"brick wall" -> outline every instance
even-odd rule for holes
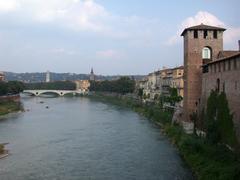
[[[202,86],[201,105],[201,109],[206,107],[207,102],[207,98],[209,97],[211,90],[214,90],[218,88],[218,84],[217,81],[219,78],[219,91],[225,91],[228,101],[230,109],[233,114],[233,119],[237,134],[239,140],[240,142],[240,55],[237,57],[227,59],[223,61],[219,61],[218,63],[209,64],[208,67],[208,73],[204,73],[202,77]]]

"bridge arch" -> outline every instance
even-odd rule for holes
[[[38,92],[40,93],[36,96],[38,96],[46,94],[54,94],[58,96],[61,96],[61,93],[56,91],[41,91],[43,92]]]

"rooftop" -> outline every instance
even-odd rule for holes
[[[211,26],[203,24],[200,24],[200,25],[189,27],[185,29],[184,30],[181,35],[181,36],[185,36],[183,35],[187,32],[185,31],[192,30],[214,30],[225,31],[226,29],[219,27]]]
[[[208,63],[203,66],[206,66],[212,64],[219,63],[220,62],[229,60],[235,58],[240,57],[240,53],[238,50],[238,53],[236,53],[233,55],[226,57],[218,59],[214,61]]]
[[[225,58],[232,56],[239,53],[239,51],[234,51],[230,50],[232,51],[228,50],[227,51],[223,50],[225,51],[220,51],[218,55],[218,59]]]

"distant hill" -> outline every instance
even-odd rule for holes
[[[18,73],[8,72],[4,72],[6,80],[9,81],[15,81],[15,80],[24,82],[28,83],[41,82],[45,82],[46,76],[46,72],[26,73]],[[89,74],[84,74],[66,73],[56,73],[52,72],[50,73],[51,81],[63,81],[67,80],[71,81],[76,80],[88,80],[89,78]],[[114,80],[119,78],[125,75],[106,76],[101,75],[97,75],[95,76],[96,80]],[[132,76],[128,76],[137,80],[141,79],[145,76],[141,75],[130,75]]]

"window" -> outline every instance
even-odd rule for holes
[[[226,65],[224,60],[223,65],[223,71],[227,70],[226,69]]]
[[[208,35],[208,31],[206,30],[204,30],[204,39],[206,39]]]
[[[228,64],[228,70],[231,70],[231,61],[229,59]]]
[[[236,71],[237,67],[237,62],[235,58],[234,60],[234,68]]]
[[[198,37],[198,31],[196,30],[194,30],[194,38],[197,39]]]
[[[213,35],[214,39],[217,39],[217,30],[214,30]]]
[[[225,82],[223,82],[223,92],[225,92]]]
[[[202,51],[202,59],[211,59],[211,49],[207,47],[204,47]]]
[[[218,72],[221,72],[221,65],[222,64],[218,63]]]

